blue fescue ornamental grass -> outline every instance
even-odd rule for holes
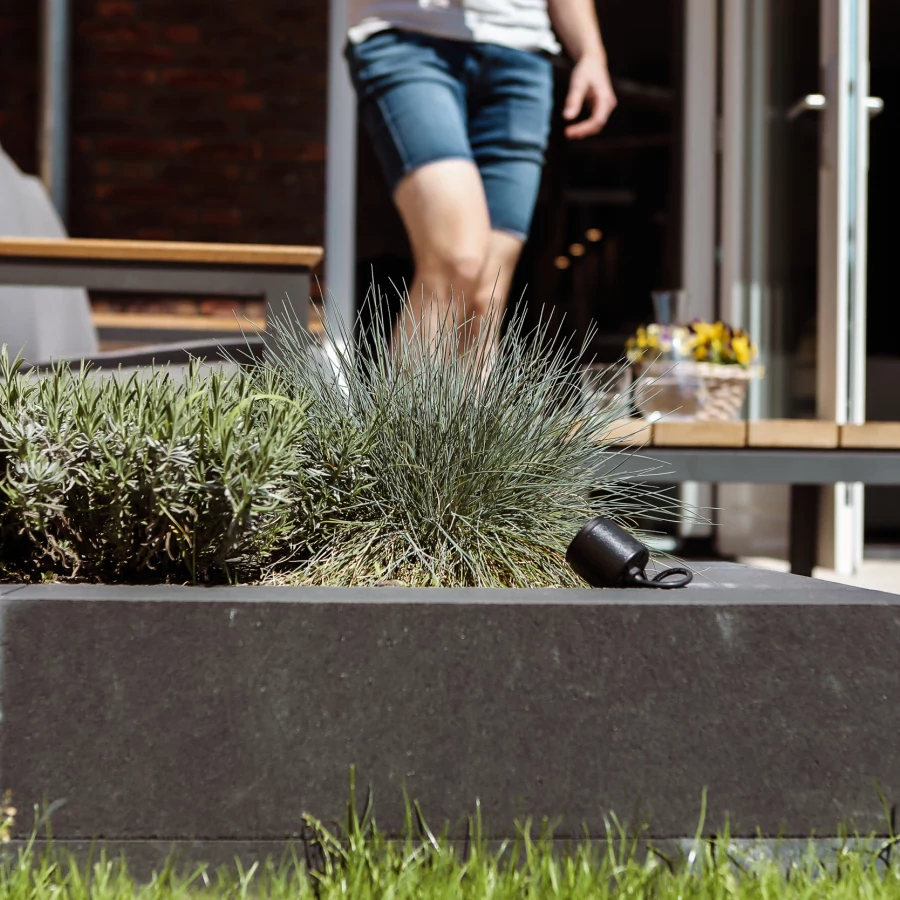
[[[268,383],[276,379],[285,395],[306,408],[311,435],[330,451],[329,465],[344,501],[334,505],[338,519],[291,577],[307,583],[367,585],[389,580],[425,586],[546,587],[577,586],[581,582],[565,564],[565,549],[584,521],[601,514],[635,529],[641,516],[659,521],[677,516],[677,506],[657,489],[623,479],[610,467],[598,477],[598,462],[609,445],[610,426],[627,414],[623,403],[601,406],[577,389],[578,359],[585,354],[544,325],[526,333],[521,317],[514,317],[494,349],[488,327],[460,353],[469,331],[467,325],[445,318],[429,333],[417,329],[410,339],[390,341],[381,318],[355,339],[344,327],[324,325],[332,365],[311,363],[308,334],[287,317],[271,323],[272,349],[257,372]],[[321,465],[322,451],[314,449],[310,457]]]

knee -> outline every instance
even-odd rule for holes
[[[467,303],[476,301],[478,295],[487,261],[486,253],[476,248],[462,248],[452,253],[431,261],[424,266],[428,289],[444,294],[452,293],[455,298],[465,297]]]

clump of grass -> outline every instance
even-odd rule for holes
[[[0,565],[8,578],[81,578],[106,581],[200,581],[238,577],[258,566],[282,540],[282,532],[295,527],[285,518],[291,505],[288,493],[295,481],[297,435],[306,425],[301,405],[276,402],[263,377],[252,383],[244,375],[202,371],[194,364],[180,382],[163,370],[140,375],[101,378],[85,369],[72,373],[60,366],[39,379],[20,372],[20,361],[11,361],[4,351],[0,357]]]
[[[376,316],[368,329],[355,337],[343,326],[325,326],[334,365],[324,365],[309,353],[310,338],[291,318],[280,317],[272,324],[273,342],[255,377],[278,383],[280,391],[306,408],[310,426],[303,452],[300,497],[310,498],[309,473],[316,473],[316,506],[297,522],[316,522],[317,534],[299,533],[294,541],[296,568],[273,567],[273,577],[315,584],[365,585],[396,580],[410,585],[503,587],[574,586],[580,582],[565,563],[565,550],[580,526],[590,517],[604,514],[635,530],[641,517],[659,520],[675,516],[679,510],[657,490],[623,479],[610,464],[610,425],[626,413],[623,407],[596,408],[576,387],[578,352],[545,325],[526,333],[521,316],[515,316],[494,349],[485,328],[464,353],[456,352],[469,336],[468,324],[445,319],[430,335],[418,330],[408,341],[391,343],[382,319]],[[606,458],[605,475],[597,474]]]

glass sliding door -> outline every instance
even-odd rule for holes
[[[749,327],[758,336],[768,367],[767,379],[755,386],[748,409],[751,417],[818,417],[842,423],[864,421],[866,388],[866,228],[869,119],[880,104],[868,94],[869,0],[723,0],[723,63],[720,299],[723,315]],[[823,491],[820,563],[847,573],[861,562],[863,545],[863,487],[840,485]],[[770,512],[787,506],[786,492],[774,490],[768,497]]]

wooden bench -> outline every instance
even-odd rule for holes
[[[608,457],[601,465],[601,472],[613,468],[637,479],[665,484],[686,482],[788,484],[791,488],[789,553],[792,573],[810,576],[815,562],[820,487],[838,483],[862,483],[870,485],[900,485],[900,423],[877,422],[840,426],[833,422],[809,420],[767,420],[747,422],[661,422],[651,424],[637,418],[616,422],[609,433],[618,448],[637,451]]]
[[[0,238],[0,285],[80,287],[111,292],[180,295],[230,296],[263,300],[269,313],[280,315],[289,310],[300,324],[309,324],[310,272],[322,259],[322,248],[315,247],[61,238]],[[170,320],[162,330],[168,338],[196,337],[196,332],[212,331],[197,322],[179,331],[176,323]],[[194,355],[208,345],[212,351],[221,341],[189,340]],[[165,356],[162,346],[155,348],[157,362]],[[238,332],[237,324],[222,330]],[[177,348],[172,347],[173,358],[178,356]],[[140,327],[132,316],[131,325]]]

